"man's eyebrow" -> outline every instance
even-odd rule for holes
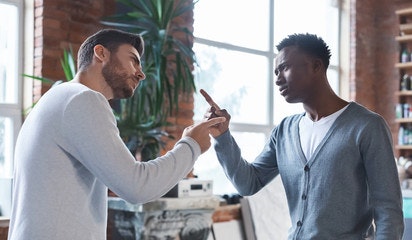
[[[276,66],[276,68],[274,70],[275,75],[278,76],[279,73],[284,70],[285,67],[288,66],[288,62],[286,61],[284,61],[282,62]]]
[[[284,67],[285,67],[285,65],[289,64],[285,61],[277,65],[276,70],[278,70]]]
[[[129,53],[130,53],[137,63],[140,63],[140,59],[139,58],[134,52],[130,51]]]

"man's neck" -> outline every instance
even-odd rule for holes
[[[109,87],[101,74],[98,74],[89,70],[84,71],[78,72],[72,82],[76,82],[82,84],[95,91],[99,92],[105,96],[108,100],[112,98],[112,91],[110,87]]]

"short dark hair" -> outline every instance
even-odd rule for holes
[[[83,70],[88,67],[91,63],[93,58],[93,49],[96,45],[100,44],[106,48],[111,52],[116,52],[119,46],[123,44],[129,44],[133,46],[138,52],[142,57],[144,49],[144,42],[142,38],[139,34],[129,33],[121,30],[113,29],[104,29],[97,32],[86,39],[82,44],[78,52],[78,69],[79,71]]]
[[[294,34],[290,35],[281,41],[276,47],[278,51],[281,51],[283,48],[291,46],[297,46],[301,50],[310,55],[321,59],[326,68],[328,68],[330,61],[331,53],[329,48],[322,38],[321,38],[316,35],[307,33],[305,34]]]

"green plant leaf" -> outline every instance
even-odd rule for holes
[[[165,145],[161,140],[162,133],[153,138],[153,133],[158,133],[163,128],[168,125],[167,118],[172,114],[177,112],[179,107],[179,95],[191,93],[196,89],[192,72],[193,66],[196,62],[195,55],[190,46],[187,46],[174,36],[185,36],[186,40],[193,38],[193,33],[186,28],[171,27],[171,23],[174,18],[179,16],[194,8],[194,2],[190,0],[116,0],[128,9],[126,12],[112,15],[102,19],[102,24],[128,31],[138,33],[143,37],[145,44],[144,54],[142,58],[142,64],[146,77],[140,84],[132,98],[121,100],[121,111],[115,114],[121,136],[132,146],[141,148],[151,145],[145,141],[157,141],[158,146]],[[137,149],[130,149],[132,153]]]
[[[74,61],[73,52],[71,46],[69,50],[67,50],[65,49],[63,53],[63,57],[60,62],[64,72],[66,79],[66,81],[71,81],[74,77],[76,73],[76,67]]]
[[[48,78],[35,76],[34,75],[22,74],[24,77],[28,77],[33,79],[38,80],[45,83],[49,84],[53,84],[57,81]]]

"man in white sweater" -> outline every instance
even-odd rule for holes
[[[119,135],[114,116],[108,102],[109,99],[131,97],[140,81],[145,78],[140,61],[144,46],[141,36],[111,29],[102,30],[91,36],[80,47],[78,55],[78,73],[72,81],[53,87],[40,99],[23,124],[16,144],[13,203],[9,232],[9,240],[35,240],[54,239],[62,240],[97,239],[106,240],[107,204],[107,187],[119,196],[132,203],[143,203],[159,198],[189,173],[198,157],[210,147],[209,127],[226,120],[222,118],[217,118],[186,128],[181,139],[177,142],[173,149],[163,156],[148,162],[137,162],[126,147]]]

